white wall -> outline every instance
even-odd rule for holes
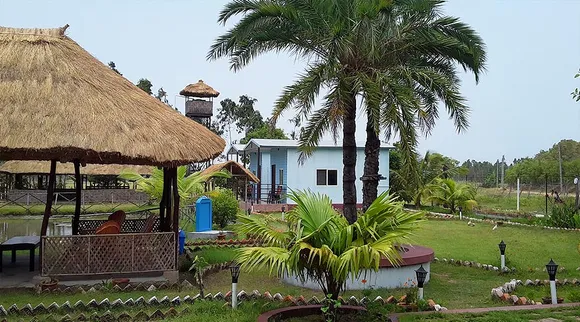
[[[376,272],[372,270],[365,270],[358,279],[354,279],[354,281],[349,277],[346,284],[346,290],[361,290],[371,288],[386,288],[390,289],[395,288],[405,287],[404,283],[408,282],[407,287],[411,287],[413,283],[407,281],[416,281],[416,271],[422,265],[418,264],[414,265],[392,268],[381,268]],[[304,284],[296,276],[288,276],[283,278],[284,282],[291,285],[317,290],[321,289],[316,281],[306,280]],[[425,284],[430,280],[430,262],[422,264],[423,268],[429,272],[426,277]],[[366,284],[361,281],[366,278]]]
[[[328,195],[335,204],[343,204],[342,191],[342,178],[343,174],[342,153],[342,149],[338,148],[319,148],[301,165],[298,164],[298,158],[300,154],[296,149],[288,149],[288,160],[287,164],[288,172],[287,183],[289,189],[300,190],[311,189],[312,191],[322,193]],[[338,170],[338,185],[334,186],[316,186],[316,169],[325,169]],[[388,178],[379,182],[379,193],[388,190],[389,184],[388,176],[389,174],[389,158],[388,149],[382,148],[380,154],[380,158],[379,173]],[[364,148],[357,148],[356,178],[357,203],[362,203],[362,182],[360,179],[363,173],[364,157]],[[289,199],[287,203],[293,203]]]

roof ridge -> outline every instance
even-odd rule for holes
[[[64,35],[70,24],[66,24],[65,26],[57,28],[20,28],[4,27],[0,26],[0,34],[28,35],[47,36],[60,37]]]

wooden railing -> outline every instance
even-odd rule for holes
[[[122,222],[121,228],[121,233],[138,233],[142,232],[148,219],[127,219]],[[79,220],[79,235],[93,235],[98,228],[108,220]],[[158,216],[155,220],[154,225],[152,231],[156,232],[160,231],[159,227],[160,223]]]
[[[50,236],[42,237],[42,259],[41,276],[82,276],[86,275],[153,272],[159,272],[176,270],[176,245],[175,234],[171,232],[135,234],[103,235]]]

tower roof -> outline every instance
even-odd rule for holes
[[[218,97],[220,93],[208,85],[203,82],[203,80],[200,80],[196,83],[187,85],[181,92],[180,90],[180,95],[186,96],[199,97]]]

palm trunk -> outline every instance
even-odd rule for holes
[[[356,96],[353,94],[347,107],[344,115],[343,124],[343,214],[349,223],[353,223],[357,220],[356,205],[357,200],[356,191],[356,162],[357,154],[356,139],[355,135],[356,131]]]
[[[364,171],[362,180],[363,184],[362,188],[363,190],[363,210],[366,210],[378,196],[378,188],[380,177],[379,172],[380,140],[376,131],[373,125],[373,121],[369,115],[369,119],[367,122],[366,131],[365,156]]]

